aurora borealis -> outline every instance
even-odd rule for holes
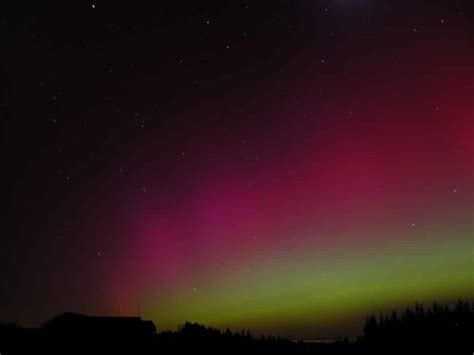
[[[275,1],[256,4],[206,2],[183,9],[171,6],[128,7],[110,2],[72,2],[69,9],[58,3],[34,4],[24,13],[10,8],[1,26],[7,55],[1,63],[6,81],[2,146],[7,154],[3,245],[0,255],[4,272],[0,316],[33,325],[65,310],[96,314],[140,315],[155,321],[159,330],[173,329],[187,320],[217,327],[309,339],[359,334],[366,314],[426,302],[474,298],[473,179],[474,56],[473,5],[462,1],[442,1],[429,5],[421,1],[380,1]]]

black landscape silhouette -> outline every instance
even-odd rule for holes
[[[417,353],[472,354],[474,349],[474,303],[459,301],[452,307],[435,303],[429,309],[417,304],[412,308],[408,308],[400,314],[396,312],[386,315],[371,315],[367,317],[362,336],[354,340],[344,338],[329,342],[312,342],[296,341],[270,336],[253,337],[249,331],[233,332],[228,329],[223,331],[195,323],[186,322],[176,331],[157,332],[154,323],[137,317],[107,317],[89,316],[73,313],[64,313],[46,322],[39,328],[24,328],[12,323],[2,323],[0,329],[0,351],[2,355],[27,354],[120,354],[124,353],[133,354],[219,353],[312,354],[398,354]]]

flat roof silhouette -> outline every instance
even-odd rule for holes
[[[82,333],[118,333],[149,334],[156,333],[156,328],[154,322],[147,320],[143,320],[139,317],[104,316],[89,316],[81,314],[68,312],[59,315],[42,324],[42,328],[50,331]]]

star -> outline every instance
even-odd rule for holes
[[[92,9],[95,9],[96,8],[95,4],[93,4],[91,5]]]

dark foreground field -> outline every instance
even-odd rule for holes
[[[270,354],[472,354],[474,350],[474,306],[460,301],[452,308],[435,304],[429,310],[417,305],[412,309],[407,309],[401,316],[395,312],[388,316],[371,316],[367,318],[363,336],[354,341],[343,339],[329,343],[308,343],[264,336],[255,338],[248,332],[233,333],[229,330],[223,332],[194,323],[185,323],[178,331],[156,333],[154,323],[135,317],[91,317],[70,313],[66,313],[50,320],[40,328],[22,328],[12,324],[2,324],[0,331],[0,355],[29,354],[175,354],[179,353],[194,354],[245,354],[249,353]]]

